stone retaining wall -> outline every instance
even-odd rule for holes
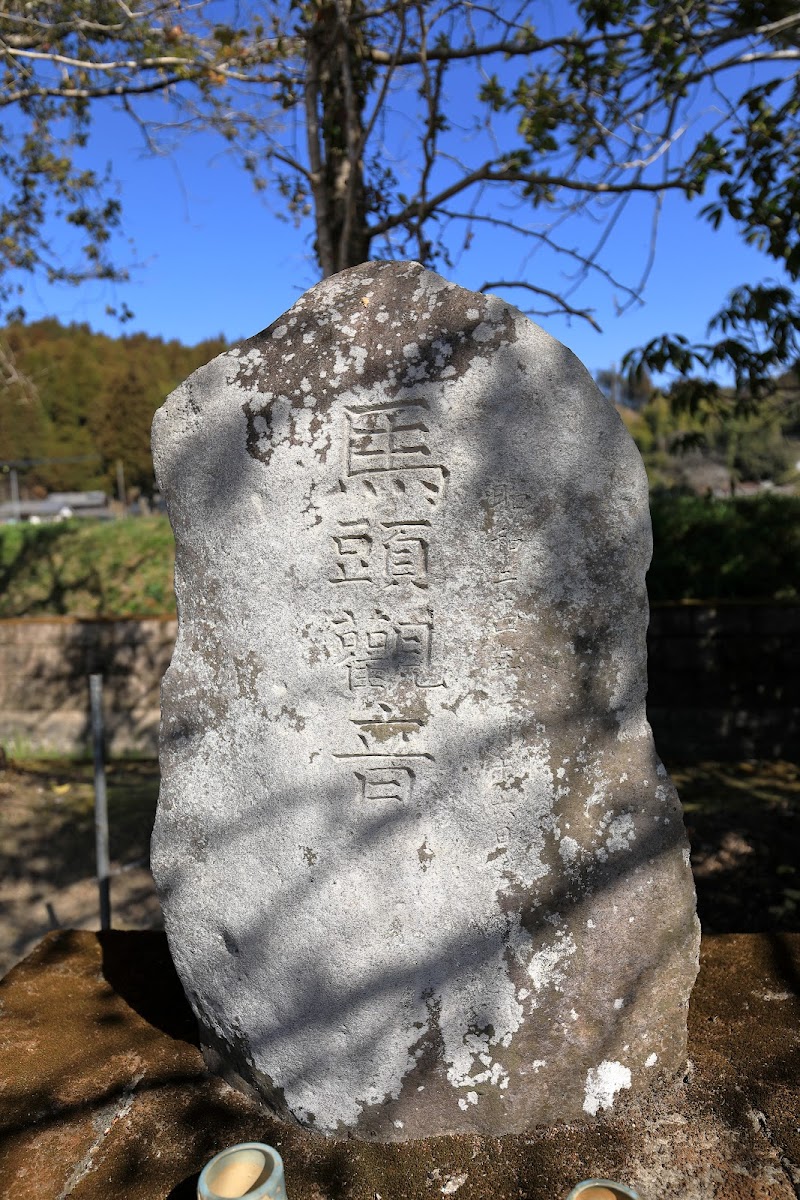
[[[800,606],[763,603],[710,606],[702,604],[655,605],[651,611],[648,712],[660,754],[670,762],[755,757],[800,758]],[[175,619],[116,620],[37,618],[0,620],[0,743],[15,752],[44,750],[66,752],[89,749],[88,674],[98,671],[104,674],[105,709],[111,754],[157,752],[160,680],[169,663],[177,627]]]
[[[99,671],[104,677],[104,708],[110,754],[134,752],[153,755],[157,752],[161,679],[169,663],[177,631],[175,619],[113,620],[58,618],[0,620],[0,742],[13,752],[42,751],[72,752],[90,749],[88,675]]]

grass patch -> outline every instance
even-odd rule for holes
[[[82,617],[145,617],[175,613],[173,581],[174,543],[168,520],[160,515],[109,521],[72,520],[57,524],[0,526],[0,618],[59,615]]]
[[[706,932],[756,932],[800,929],[800,763],[760,760],[735,763],[709,762],[669,768],[680,795],[692,848],[692,863],[698,894],[698,911]]]
[[[3,833],[0,863],[5,880],[21,875],[36,876],[49,885],[62,887],[94,871],[95,842],[93,764],[66,759],[36,759],[28,760],[16,759],[4,775],[12,798],[5,800],[0,825]],[[121,760],[106,765],[110,858],[119,865],[146,864],[159,787],[158,763],[153,760]]]

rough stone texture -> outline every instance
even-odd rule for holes
[[[571,353],[503,301],[463,291],[415,264],[364,264],[317,285],[268,330],[214,360],[173,393],[154,419],[154,459],[176,536],[180,632],[162,695],[162,786],[153,844],[153,865],[176,967],[198,1017],[208,1060],[281,1111],[326,1134],[403,1140],[447,1132],[509,1133],[543,1122],[595,1117],[686,1070],[686,1007],[697,969],[699,931],[680,806],[645,722],[647,604],[644,578],[652,548],[645,471],[624,425]]]
[[[800,934],[703,937],[701,970],[689,1010],[689,1050],[692,1066],[686,1085],[634,1123],[613,1112],[602,1123],[559,1125],[501,1139],[464,1135],[403,1144],[334,1142],[279,1120],[205,1072],[192,1016],[171,965],[163,934],[115,932],[54,932],[0,983],[0,1193],[18,1200],[196,1200],[197,1173],[223,1147],[251,1139],[277,1146],[284,1159],[289,1200],[434,1200],[457,1193],[457,1200],[562,1200],[577,1181],[593,1176],[615,1179],[631,1186],[646,1200],[795,1200],[800,1183]]]

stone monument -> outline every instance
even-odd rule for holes
[[[697,971],[699,930],[679,799],[655,750],[645,715],[647,599],[644,578],[652,551],[647,482],[641,458],[616,412],[572,353],[500,299],[464,291],[413,262],[364,264],[317,284],[271,327],[196,371],[155,414],[153,439],[156,472],[174,528],[180,633],[162,695],[161,786],[152,858],[174,961],[197,1016],[207,1060],[234,1084],[256,1092],[272,1108],[327,1135],[406,1140],[448,1132],[510,1133],[544,1122],[593,1118],[670,1085],[686,1070],[686,1006]]]

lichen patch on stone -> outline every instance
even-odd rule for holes
[[[619,1090],[631,1088],[631,1069],[617,1061],[605,1060],[598,1067],[590,1069],[587,1074],[585,1084],[583,1110],[591,1116],[595,1116],[599,1109],[613,1109],[614,1099]]]

